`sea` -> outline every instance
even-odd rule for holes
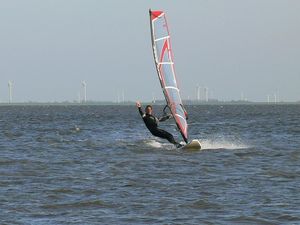
[[[0,225],[23,224],[54,225],[67,224],[230,224],[300,224],[300,104],[270,105],[259,104],[239,105],[189,105],[185,107],[189,113],[189,139],[199,139],[202,145],[202,151],[188,151],[177,149],[166,141],[152,136],[143,123],[135,105],[28,105],[0,106]],[[160,127],[174,134],[177,140],[182,140],[172,120],[160,123]],[[154,105],[154,113],[158,116],[162,115],[163,106]]]

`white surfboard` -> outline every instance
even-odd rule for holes
[[[195,140],[193,140],[182,147],[179,149],[188,150],[201,150],[201,145],[199,140],[193,139]]]

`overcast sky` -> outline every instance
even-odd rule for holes
[[[166,12],[170,30],[176,71],[183,98],[196,98],[196,85],[208,87],[211,96],[220,100],[239,100],[242,92],[249,101],[266,101],[268,95],[277,94],[279,100],[290,101],[300,100],[300,0],[194,0],[184,1],[132,0],[128,1],[120,0],[25,0],[0,0],[0,102],[6,102],[8,98],[8,81],[13,80],[13,101],[75,101],[81,88],[81,81],[85,80],[87,84],[87,96],[89,100],[103,101],[110,100],[114,101],[124,91],[126,100],[151,100],[153,93],[156,98],[162,98],[161,90],[154,65],[151,44],[148,9],[158,9]]]

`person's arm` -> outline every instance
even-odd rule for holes
[[[138,100],[136,103],[136,107],[137,107],[141,116],[143,117],[144,114],[141,107],[141,104]]]
[[[171,118],[172,118],[172,114],[167,114],[169,115],[164,116],[160,118],[159,117],[159,122],[162,122],[167,120]]]

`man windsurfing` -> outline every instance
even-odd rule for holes
[[[172,116],[171,114],[164,116],[160,118],[155,117],[152,113],[153,110],[151,105],[147,105],[145,108],[145,113],[142,111],[141,104],[138,100],[136,103],[136,105],[143,120],[147,128],[148,128],[152,135],[165,139],[167,139],[169,142],[173,144],[178,148],[182,146],[180,143],[176,142],[172,134],[164,130],[158,128],[159,121],[160,122],[162,122],[167,120],[171,118]]]

